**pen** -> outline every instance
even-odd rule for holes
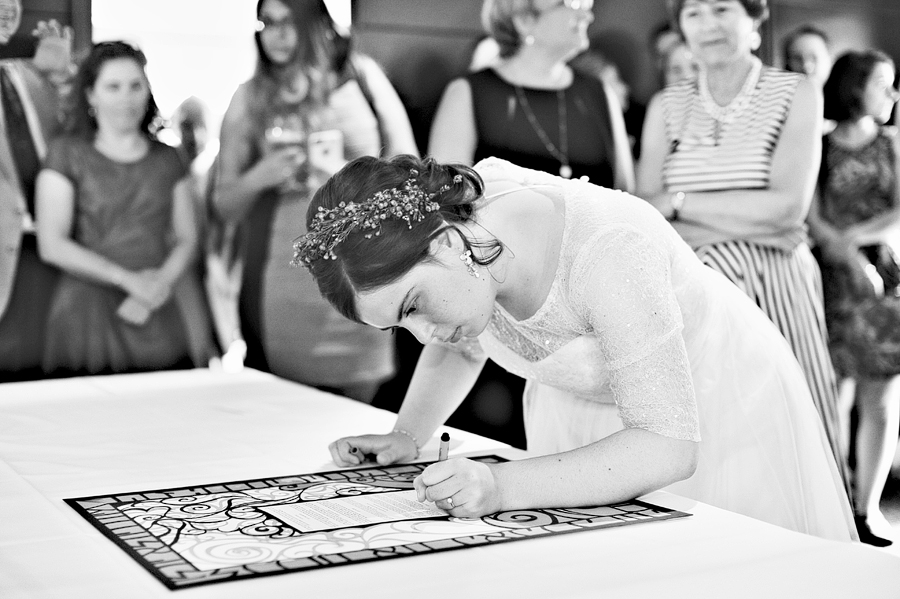
[[[372,453],[361,453],[358,447],[350,447],[350,453],[356,455],[361,455],[362,462],[369,461],[376,462],[376,454]]]
[[[444,461],[448,458],[449,450],[449,444],[450,438],[448,433],[445,432],[441,435],[438,458],[438,461]]]

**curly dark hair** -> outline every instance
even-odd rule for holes
[[[876,66],[883,63],[887,64],[894,68],[894,61],[886,53],[875,50],[869,50],[861,52],[848,52],[840,56],[835,62],[823,89],[824,103],[824,117],[838,122],[859,117],[864,109],[863,100],[866,85]]]
[[[72,102],[66,116],[64,129],[67,133],[92,139],[97,129],[97,125],[87,98],[87,91],[93,88],[104,65],[111,60],[122,59],[131,59],[145,72],[147,61],[143,51],[123,41],[107,41],[94,44],[88,55],[80,62],[72,90]],[[159,110],[151,90],[148,97],[147,107],[139,128],[150,138],[154,140],[161,123]]]

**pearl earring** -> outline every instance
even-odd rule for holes
[[[751,50],[755,51],[759,49],[762,41],[760,33],[757,31],[752,31],[750,39],[750,44]]]
[[[467,249],[459,255],[459,259],[464,263],[468,270],[469,274],[477,278],[480,278],[480,275],[476,268],[472,255],[471,250]]]
[[[529,34],[525,36],[524,41],[525,45],[530,46],[534,44],[535,43],[535,39],[533,35]]]

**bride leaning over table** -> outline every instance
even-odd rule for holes
[[[406,327],[425,345],[393,432],[340,438],[329,446],[338,466],[357,465],[364,453],[375,453],[379,464],[416,459],[420,448],[461,402],[488,358],[528,380],[524,411],[529,450],[544,456],[490,466],[456,458],[430,465],[415,482],[420,495],[459,517],[478,516],[502,510],[605,504],[627,500],[660,488],[797,531],[848,541],[854,534],[849,504],[801,370],[784,339],[754,304],[724,277],[704,266],[655,208],[627,194],[489,159],[472,168],[401,156],[389,161],[363,157],[347,165],[315,194],[307,216],[308,233],[297,242],[295,262],[308,266],[325,297],[348,318],[382,329]]]

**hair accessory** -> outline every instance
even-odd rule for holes
[[[480,279],[480,275],[475,266],[471,250],[467,249],[459,255],[459,259],[464,262],[470,275]]]
[[[365,238],[380,235],[383,221],[390,219],[404,220],[411,230],[414,223],[423,221],[429,213],[439,210],[440,206],[433,198],[451,189],[451,184],[445,184],[433,193],[426,192],[417,182],[418,170],[411,169],[409,178],[400,187],[383,190],[361,203],[341,202],[334,209],[326,209],[320,206],[307,233],[294,242],[293,266],[302,265],[308,267],[316,259],[336,259],[334,249],[354,231],[367,231]],[[453,184],[462,183],[462,176],[458,174],[453,179]]]

